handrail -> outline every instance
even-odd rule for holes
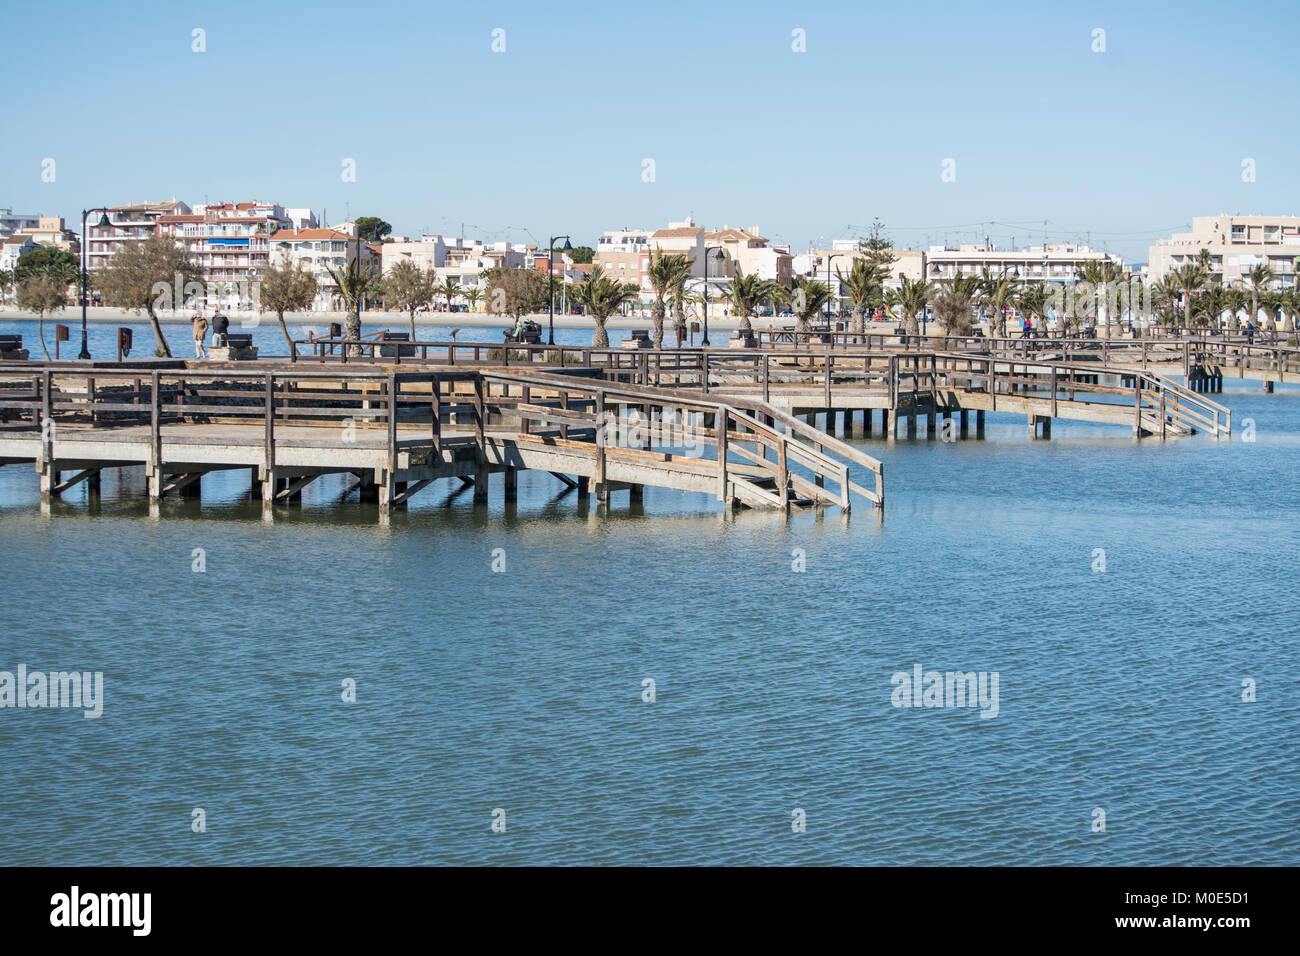
[[[603,430],[609,425],[606,408],[637,406],[661,424],[680,410],[701,415],[701,428],[661,428],[660,442],[687,437],[718,448],[716,459],[690,452],[672,457],[681,467],[717,467],[720,497],[753,504],[790,503],[792,490],[802,500],[803,479],[791,466],[806,469],[812,500],[851,509],[851,493],[883,506],[883,467],[880,462],[761,402],[714,400],[704,395],[567,375],[522,375],[501,371],[461,369],[406,371],[152,370],[145,377],[102,370],[45,370],[32,374],[0,370],[0,386],[0,419],[19,418],[19,428],[39,430],[55,418],[90,429],[148,423],[154,463],[161,460],[166,428],[176,423],[220,420],[261,423],[267,467],[274,467],[283,424],[335,424],[351,429],[372,429],[366,448],[385,448],[390,474],[397,466],[399,450],[425,445],[441,456],[443,448],[469,442],[477,447],[480,462],[503,431],[517,440],[537,438],[558,427],[558,436],[598,450],[598,459],[620,451],[607,449]],[[473,434],[451,434],[443,427],[442,418],[466,413],[472,416]],[[873,473],[875,488],[864,488],[850,481],[850,464]],[[405,427],[422,422],[431,426],[423,439]],[[733,465],[728,449],[745,462]],[[333,444],[333,438],[317,437],[311,440]],[[339,444],[356,442],[344,435]],[[836,495],[824,486],[837,485]]]

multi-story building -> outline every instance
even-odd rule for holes
[[[1000,249],[994,244],[972,243],[955,247],[931,246],[925,257],[925,277],[930,280],[951,279],[959,273],[966,275],[980,275],[985,269],[994,275],[1004,273],[1023,281],[1042,281],[1064,283],[1076,280],[1079,272],[1086,263],[1109,261],[1123,268],[1123,261],[1118,257],[1079,243],[1048,243],[1044,246],[1024,247],[1017,249]]]
[[[21,229],[20,233],[31,236],[37,244],[56,248],[65,251],[78,252],[80,248],[80,241],[76,233],[66,228],[62,217],[47,217],[41,216],[37,227]]]
[[[384,274],[389,272],[396,263],[403,260],[410,261],[422,269],[437,269],[443,267],[446,261],[447,244],[443,236],[437,235],[423,235],[417,240],[412,240],[401,237],[382,243],[382,265]]]
[[[834,297],[843,296],[839,274],[846,274],[851,270],[854,260],[864,256],[858,239],[833,239],[829,249],[813,249],[794,257],[793,267],[795,274],[815,279],[830,285]],[[897,288],[900,284],[900,277],[904,276],[913,281],[920,280],[925,273],[925,251],[894,248],[889,251],[894,258],[883,284],[886,288]]]
[[[618,230],[607,230],[598,237],[592,264],[602,268],[607,276],[617,281],[635,284],[644,291],[648,288],[645,273],[648,263],[651,244],[651,234],[649,230],[624,227]]]
[[[20,231],[38,227],[40,217],[36,215],[16,214],[10,208],[0,208],[0,239],[7,238]]]
[[[1242,282],[1254,266],[1268,265],[1275,276],[1272,284],[1279,288],[1294,288],[1296,284],[1296,265],[1300,252],[1300,216],[1241,216],[1224,214],[1216,217],[1194,217],[1191,231],[1158,240],[1149,250],[1147,276],[1155,283],[1184,264],[1197,261],[1202,249],[1209,251],[1211,280],[1230,285]]]
[[[191,258],[203,273],[203,281],[209,285],[253,282],[268,264],[269,236],[278,230],[290,228],[290,220],[284,208],[278,204],[255,202],[197,205],[191,214],[161,216],[158,221],[158,234],[172,237],[185,246]]]
[[[788,286],[793,278],[793,258],[787,247],[773,248],[767,239],[761,236],[757,224],[748,230],[724,224],[721,230],[705,232],[705,246],[709,248],[720,247],[728,259],[710,268],[710,275],[717,274],[729,278],[740,272],[746,275],[756,274],[763,279],[775,281]]]
[[[530,255],[536,251],[537,247],[504,241],[488,243],[477,240],[444,237],[446,248],[443,264],[438,270],[441,279],[452,279],[465,290],[477,289],[485,292],[488,281],[482,277],[483,271],[496,268],[517,269],[527,268]]]
[[[318,294],[311,307],[311,311],[340,311],[345,307],[329,269],[343,269],[360,255],[362,268],[376,270],[380,268],[381,255],[379,247],[367,242],[358,242],[354,236],[327,227],[301,230],[281,230],[268,237],[268,261],[277,265],[286,263],[303,268],[312,273],[318,284]]]
[[[93,211],[87,220],[87,234],[85,256],[87,268],[92,272],[102,269],[114,253],[129,243],[139,242],[156,233],[158,221],[165,216],[185,215],[191,212],[190,206],[174,198],[170,200],[156,203],[139,203],[109,208],[104,213],[111,224],[105,227],[99,226],[100,213]]]
[[[10,271],[16,268],[20,257],[39,248],[33,237],[25,233],[18,233],[0,240],[0,270]]]

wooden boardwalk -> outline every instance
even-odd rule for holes
[[[525,375],[489,370],[377,371],[354,368],[275,371],[149,371],[0,370],[0,464],[34,464],[43,496],[57,495],[85,480],[95,485],[103,467],[144,467],[150,497],[197,493],[205,473],[244,468],[267,505],[293,500],[308,483],[326,474],[353,474],[362,499],[372,498],[385,513],[441,478],[473,483],[475,501],[486,501],[489,475],[502,472],[507,500],[515,498],[519,470],[546,470],[567,486],[606,502],[615,490],[639,496],[645,485],[712,494],[728,505],[785,509],[834,506],[848,512],[856,497],[878,508],[884,503],[883,468],[879,461],[766,403],[611,382],[586,372]]]
[[[410,343],[404,360],[391,343],[366,342],[346,361],[362,364],[378,361],[452,365],[494,364],[526,370],[574,365],[597,369],[606,377],[621,382],[700,391],[732,400],[752,397],[796,415],[859,413],[870,428],[872,414],[880,413],[882,434],[892,436],[901,418],[915,434],[917,416],[973,413],[980,421],[988,411],[1024,414],[1032,434],[1049,438],[1052,418],[1131,426],[1133,435],[1166,437],[1208,432],[1216,436],[1231,434],[1229,409],[1194,393],[1216,390],[1221,378],[1210,377],[1198,363],[1204,360],[1189,341],[948,338],[956,348],[946,351],[888,348],[883,336],[870,347],[856,347],[837,336],[821,347],[811,342],[807,348],[617,349],[499,345],[484,343]],[[1223,343],[1222,361],[1244,363],[1243,375],[1253,375],[1252,366],[1300,369],[1300,355],[1277,358],[1275,347],[1261,354],[1245,344]],[[302,363],[344,360],[342,340],[311,340],[295,344],[294,353]],[[1173,380],[1182,371],[1191,387]]]

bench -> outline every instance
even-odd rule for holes
[[[394,357],[415,356],[415,345],[381,345],[379,349],[380,356]],[[381,335],[381,342],[405,343],[410,341],[410,335],[406,332],[395,332],[384,330]]]
[[[252,335],[243,333],[233,334],[227,333],[223,344],[210,346],[208,353],[210,358],[217,361],[232,361],[256,359],[258,350],[252,346]]]
[[[7,360],[26,360],[30,354],[22,348],[22,336],[18,334],[5,334],[0,336],[0,358]]]

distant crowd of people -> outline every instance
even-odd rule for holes
[[[212,347],[221,347],[226,345],[229,325],[228,319],[218,308],[212,319],[211,326],[201,312],[195,312],[192,320],[193,336],[195,347],[196,358],[207,358],[207,353],[206,339],[210,326],[212,332]]]

